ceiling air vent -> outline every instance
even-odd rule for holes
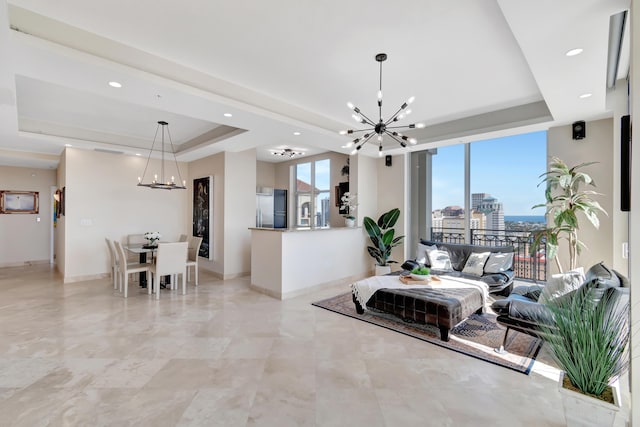
[[[100,152],[115,154],[124,154],[124,152],[120,151],[111,150],[107,149],[96,148],[93,150]]]

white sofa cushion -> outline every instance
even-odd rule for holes
[[[475,252],[470,254],[468,258],[462,271],[463,273],[473,275],[479,277],[483,275],[485,263],[486,263],[490,255],[490,252],[485,252],[477,253]]]
[[[484,267],[484,273],[498,273],[506,271],[512,267],[513,260],[514,254],[512,251],[507,253],[491,253]]]

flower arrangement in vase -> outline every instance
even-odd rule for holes
[[[358,196],[349,192],[345,192],[341,198],[341,203],[340,210],[347,212],[343,216],[345,217],[346,225],[352,228],[355,224],[355,219],[356,221],[355,213],[358,204],[356,200]]]
[[[158,232],[147,232],[145,233],[144,234],[144,238],[149,241],[148,245],[151,246],[157,246],[158,240],[162,237],[160,233]]]

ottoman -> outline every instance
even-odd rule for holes
[[[422,324],[430,324],[439,328],[441,341],[449,341],[449,331],[472,314],[484,312],[483,294],[477,289],[469,288],[425,289],[412,289],[384,288],[376,291],[366,303],[367,308],[370,308],[394,315],[405,321],[410,321]],[[356,306],[356,311],[360,314],[364,314],[364,309],[353,294],[353,300]]]

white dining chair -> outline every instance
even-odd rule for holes
[[[138,245],[143,245],[147,243],[147,241],[144,237],[144,234],[129,234],[125,235],[122,241],[122,244],[128,247]],[[139,255],[125,250],[129,263],[140,263]]]
[[[115,251],[114,245],[110,239],[105,238],[106,243],[108,247],[110,258],[111,276],[114,289],[118,288],[118,266],[117,257]]]
[[[118,278],[121,288],[124,293],[124,298],[127,298],[128,294],[128,290],[129,274],[145,272],[149,273],[151,264],[143,263],[127,263],[127,256],[120,242],[114,241],[115,248],[118,255]]]
[[[199,237],[191,236],[188,240],[188,247],[187,270],[187,280],[189,280],[190,276],[191,267],[194,267],[195,279],[195,286],[198,286],[198,276],[199,278],[198,270],[198,266],[199,252],[202,242],[203,238]]]
[[[149,265],[150,277],[148,288],[149,293],[155,292],[158,300],[160,292],[160,277],[170,275],[176,275],[174,283],[177,287],[177,276],[181,274],[182,284],[182,294],[186,294],[186,284],[187,260],[188,242],[176,242],[174,243],[159,243],[156,254],[155,264]]]

